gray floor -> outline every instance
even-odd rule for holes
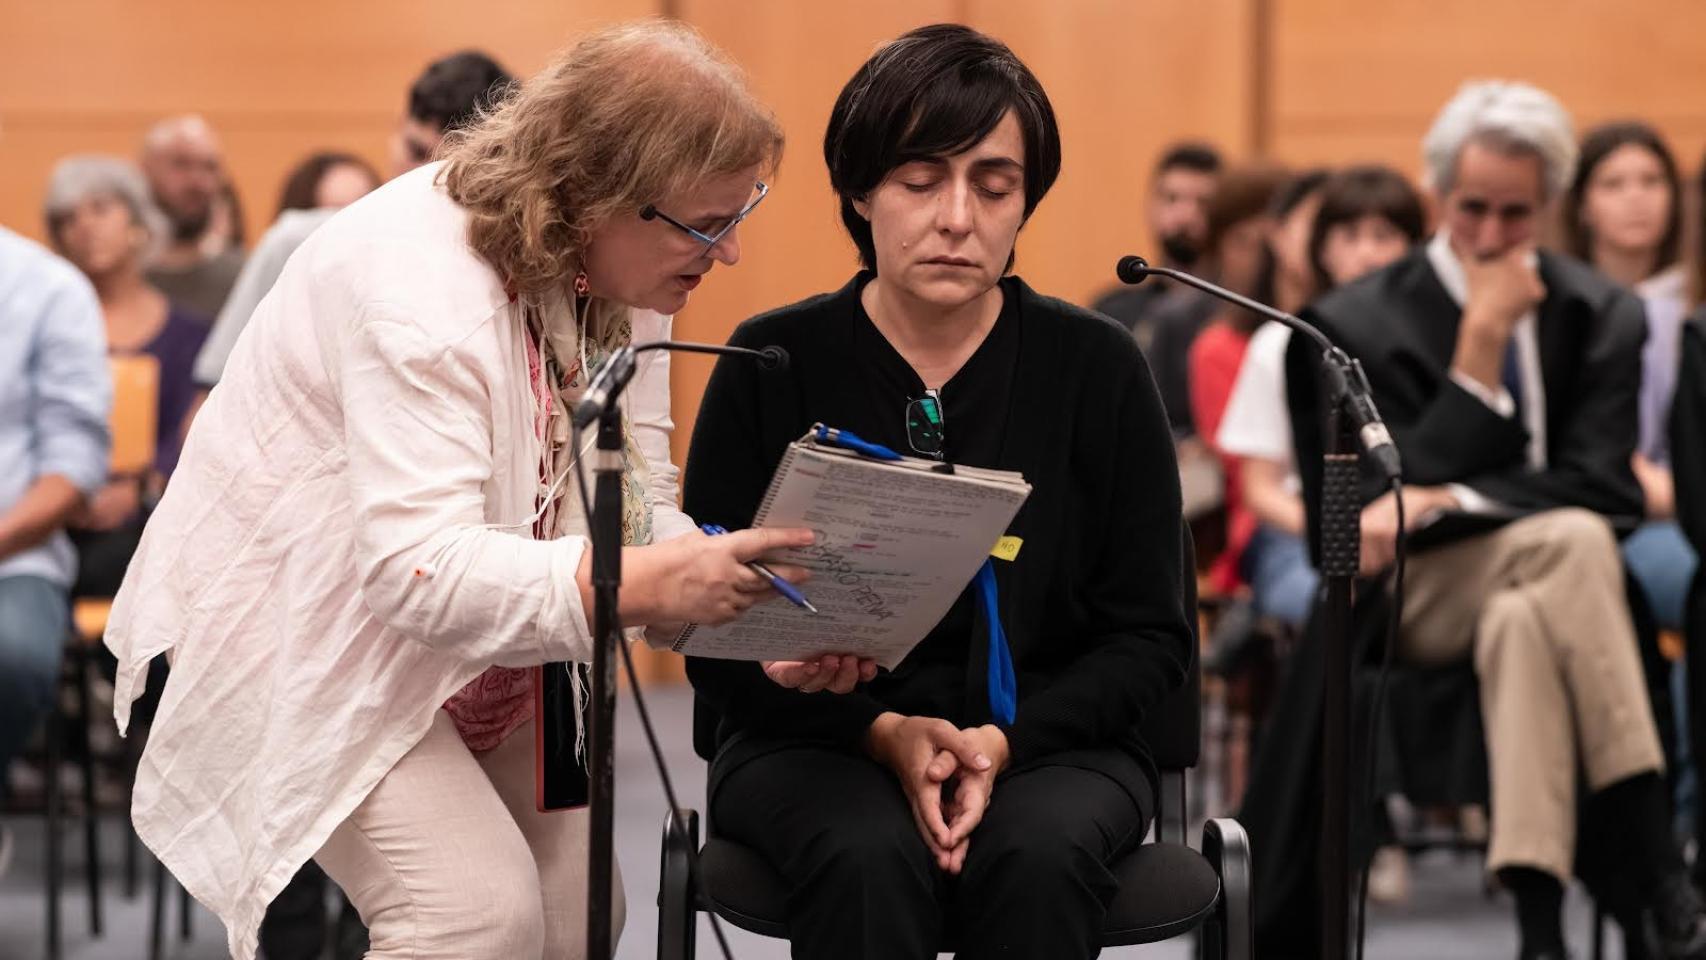
[[[1441,958],[1506,958],[1515,956],[1515,940],[1506,903],[1483,896],[1477,862],[1443,854],[1424,857],[1413,866],[1413,898],[1405,908],[1378,910],[1372,915],[1367,955],[1378,960],[1437,960]],[[621,706],[618,759],[617,853],[622,865],[629,909],[618,957],[636,959],[654,956],[659,835],[665,803],[630,699]],[[65,899],[65,960],[138,960],[146,956],[149,901],[145,894],[127,902],[118,891],[121,825],[111,822],[106,830],[106,934],[98,939],[89,936],[78,840],[70,843],[73,878]],[[0,881],[0,960],[33,960],[43,957],[42,834],[39,820],[7,820],[18,836],[16,863]],[[684,689],[655,690],[648,699],[661,730],[666,731],[668,760],[684,803],[703,806],[704,772],[688,744],[689,699]],[[194,938],[186,942],[174,938],[166,955],[177,960],[213,960],[225,956],[223,932],[218,922],[197,904],[193,917]],[[787,957],[786,945],[729,929],[734,955],[743,960],[777,960]],[[1578,957],[1587,957],[1588,907],[1577,897],[1567,906],[1571,938]],[[1109,951],[1110,958],[1183,958],[1193,955],[1186,943]],[[703,958],[717,957],[717,948],[703,917],[699,942]],[[1607,956],[1622,957],[1614,942]]]

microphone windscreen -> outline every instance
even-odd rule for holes
[[[1140,283],[1149,276],[1147,261],[1142,257],[1134,255],[1129,255],[1122,258],[1118,263],[1116,270],[1119,281],[1128,284],[1136,284]]]
[[[787,371],[790,366],[790,357],[786,350],[778,346],[772,345],[759,349],[757,362],[760,369],[768,371]]]

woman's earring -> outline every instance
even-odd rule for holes
[[[590,285],[587,276],[584,272],[578,272],[573,279],[573,289],[576,295],[580,297],[585,297],[589,295],[590,289]]]

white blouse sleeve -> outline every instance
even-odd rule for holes
[[[521,666],[553,661],[590,659],[590,630],[575,576],[587,541],[573,536],[543,542],[486,526],[484,487],[494,475],[490,391],[504,386],[487,382],[471,343],[445,344],[426,335],[415,323],[383,304],[370,306],[344,344],[340,375],[357,566],[363,600],[380,622],[412,639],[470,661]]]
[[[671,461],[671,437],[674,428],[670,408],[670,354],[658,349],[640,355],[635,375],[626,394],[630,422],[634,430],[636,443],[648,461],[654,542],[660,542],[697,530],[697,524],[681,510],[679,503],[679,469]],[[648,311],[636,311],[633,320],[633,343],[639,344],[651,341],[669,339],[673,319]]]

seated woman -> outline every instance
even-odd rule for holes
[[[163,240],[167,225],[151,199],[141,172],[124,159],[84,154],[61,161],[52,172],[45,209],[46,230],[55,249],[87,276],[101,300],[109,356],[149,357],[158,370],[155,455],[151,467],[137,475],[112,475],[74,522],[73,540],[79,553],[79,576],[72,595],[108,597],[116,592],[138,542],[149,504],[158,498],[176,464],[181,447],[180,431],[194,394],[190,367],[208,332],[209,319],[173,303],[144,276],[143,263],[154,244]]]
[[[1278,232],[1295,233],[1291,220],[1313,217],[1314,204],[1308,201],[1321,178],[1314,174],[1292,179],[1275,167],[1253,166],[1227,171],[1209,205],[1208,251],[1218,265],[1218,282],[1229,289],[1267,303],[1275,302],[1280,279],[1291,272],[1281,269],[1274,254]],[[1254,528],[1254,519],[1245,506],[1238,481],[1236,460],[1227,456],[1214,440],[1247,345],[1262,318],[1248,311],[1216,301],[1215,315],[1193,342],[1188,353],[1188,387],[1193,422],[1211,451],[1218,459],[1224,485],[1224,546],[1210,567],[1208,581],[1215,593],[1229,595],[1238,591],[1240,558]],[[1305,221],[1301,229],[1306,242],[1308,225]],[[1308,276],[1306,256],[1302,273]]]
[[[1661,629],[1682,630],[1686,595],[1698,560],[1675,519],[1676,486],[1672,475],[1667,427],[1678,372],[1679,338],[1690,307],[1689,272],[1680,261],[1684,196],[1675,158],[1659,133],[1642,122],[1615,122],[1592,129],[1582,138],[1579,164],[1564,209],[1569,252],[1593,264],[1600,272],[1635,292],[1642,300],[1649,332],[1643,348],[1639,411],[1639,442],[1632,464],[1643,491],[1645,521],[1621,544],[1624,560]]]
[[[971,465],[1021,471],[1035,489],[1007,532],[1024,543],[1014,561],[996,563],[998,617],[1017,677],[1017,711],[987,691],[988,662],[1001,640],[971,588],[900,666],[843,695],[807,695],[823,674],[773,665],[771,682],[756,663],[689,659],[688,672],[701,703],[698,743],[711,763],[710,811],[714,832],[759,850],[786,878],[795,957],[933,958],[947,930],[953,931],[962,957],[1094,957],[1116,881],[1108,866],[1143,839],[1153,813],[1157,771],[1135,730],[1142,715],[1183,683],[1191,636],[1182,601],[1180,492],[1168,425],[1149,371],[1131,337],[1110,320],[1039,294],[1009,273],[1017,234],[1057,177],[1061,154],[1052,106],[1034,76],[1003,44],[959,25],[918,28],[876,52],[839,95],[824,140],[830,178],[864,269],[840,289],[747,321],[730,342],[784,347],[792,357],[792,376],[763,375],[740,363],[719,364],[706,392],[691,447],[685,507],[700,522],[747,526],[787,445],[819,420],[895,449]],[[908,408],[923,396],[938,397],[946,417],[941,445],[908,433]]]
[[[1258,521],[1243,554],[1243,577],[1251,586],[1258,615],[1275,618],[1300,631],[1313,608],[1318,578],[1309,562],[1301,488],[1295,467],[1285,381],[1284,358],[1291,336],[1290,328],[1268,322],[1251,337],[1214,439],[1224,456],[1237,458],[1243,503]],[[1421,238],[1425,220],[1422,199],[1401,173],[1383,166],[1352,167],[1331,176],[1321,189],[1319,206],[1308,234],[1307,255],[1314,277],[1314,289],[1323,294],[1401,258]]]

